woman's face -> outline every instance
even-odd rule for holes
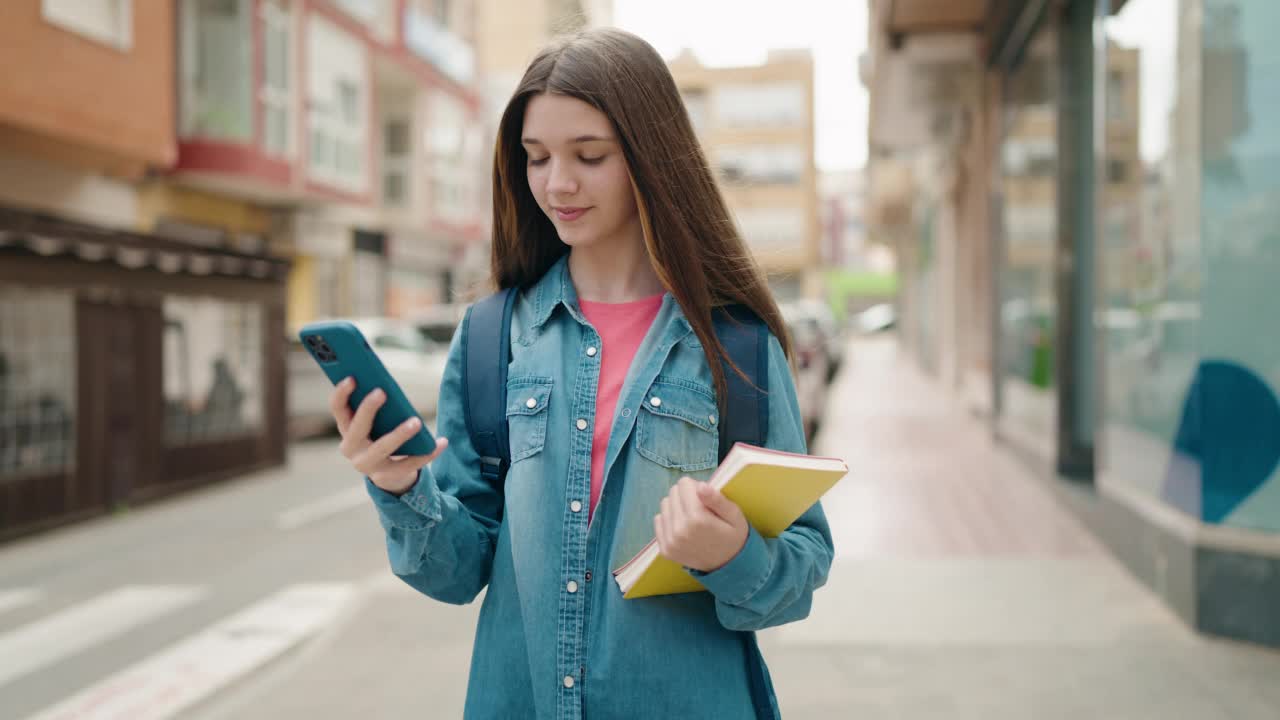
[[[528,155],[527,178],[533,196],[555,226],[562,241],[572,247],[610,245],[641,237],[640,224],[630,178],[622,150],[608,118],[600,111],[578,99],[554,94],[543,94],[532,97],[525,110],[522,143]]]

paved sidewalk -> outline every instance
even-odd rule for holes
[[[1097,718],[1280,719],[1280,653],[1204,638],[1193,633],[1117,563],[1032,475],[991,441],[988,430],[916,370],[890,340],[853,344],[849,364],[833,389],[826,429],[816,440],[814,452],[847,458],[852,474],[824,501],[836,541],[837,560],[828,585],[817,594],[809,620],[767,632],[765,642],[786,718]]]
[[[761,634],[786,718],[1123,719],[1280,719],[1280,653],[1200,637],[1191,632],[1121,568],[1028,473],[991,442],[985,428],[917,372],[889,340],[852,344],[847,367],[832,389],[830,413],[813,451],[847,458],[852,473],[825,501],[838,551],[829,584],[817,593],[810,619]],[[248,688],[238,705],[219,708],[208,717],[258,718],[460,717],[477,604],[457,609],[420,598],[388,575],[370,580],[363,600],[346,623]]]

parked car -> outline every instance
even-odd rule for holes
[[[465,315],[466,305],[450,304],[441,304],[422,310],[417,311],[410,315],[408,320],[426,340],[448,347],[458,326]]]
[[[439,391],[447,357],[448,345],[431,340],[423,336],[413,324],[407,321],[388,317],[369,317],[350,320],[362,333],[389,372],[396,380],[419,414],[425,417],[434,416],[437,408]]]
[[[794,305],[784,304],[780,307],[791,338],[797,371],[796,390],[806,438],[811,441],[825,412],[828,385],[831,374],[829,357],[823,336],[817,324],[806,318]]]
[[[443,375],[448,345],[425,338],[411,322],[387,317],[367,317],[348,320],[360,330],[391,374],[397,381],[420,415],[429,418],[436,414],[439,390]],[[328,407],[328,400],[333,388],[327,377],[321,372],[296,336],[290,336],[287,355],[289,436],[294,439],[336,430]]]
[[[816,300],[801,300],[785,304],[783,311],[793,324],[808,326],[806,331],[815,333],[818,337],[818,343],[826,357],[826,381],[831,382],[843,362],[845,339],[831,309],[826,303]]]
[[[892,304],[882,303],[864,309],[855,316],[854,323],[858,331],[864,334],[870,334],[892,330],[896,325],[896,310]]]

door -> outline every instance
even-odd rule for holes
[[[81,466],[83,477],[108,509],[127,503],[136,491],[156,484],[163,439],[160,367],[160,338],[162,315],[159,306],[82,299],[76,308],[81,342],[79,352],[83,430],[80,439]]]

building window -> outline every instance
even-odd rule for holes
[[[132,0],[42,0],[41,6],[42,16],[47,22],[118,49],[127,50],[132,47]]]
[[[181,28],[180,44],[182,76],[181,99],[181,127],[183,136],[251,143],[254,134],[252,113],[253,75],[250,71],[252,54],[249,0],[184,0],[179,7]]]
[[[721,176],[726,183],[748,185],[793,185],[799,183],[805,172],[806,165],[803,148],[792,143],[779,145],[721,146],[715,150]]]
[[[456,23],[450,15],[454,10],[451,3],[434,0],[409,0],[404,4],[402,28],[404,46],[411,53],[433,65],[454,81],[463,84],[472,84],[476,74],[475,52],[470,42],[464,39],[470,26],[460,17]]]
[[[1123,121],[1126,117],[1124,75],[1118,70],[1112,69],[1107,72],[1106,101],[1106,111],[1108,119],[1114,121]]]
[[[1127,181],[1128,177],[1127,165],[1123,160],[1117,159],[1109,159],[1107,162],[1107,180],[1111,183],[1123,183]]]
[[[291,84],[292,71],[291,54],[292,46],[291,17],[288,6],[281,0],[266,0],[261,6],[264,43],[262,58],[263,70],[263,83],[260,93],[264,119],[263,150],[270,155],[288,156],[292,149],[292,105]]]
[[[230,438],[256,432],[262,428],[265,408],[262,358],[264,354],[262,308],[256,304],[207,298],[165,298],[163,311],[164,315],[163,383],[165,403],[165,441],[172,447]]]
[[[481,141],[479,131],[471,121],[466,107],[454,97],[442,92],[434,92],[430,97],[428,104],[428,119],[424,145],[430,176],[433,215],[443,221],[455,224],[465,224],[475,219],[473,205],[476,193],[477,178],[472,169],[478,166]]]
[[[745,242],[751,250],[758,252],[802,251],[807,248],[806,237],[807,229],[804,208],[798,207],[787,207],[740,208],[735,211],[735,216]]]
[[[686,89],[681,91],[683,101],[695,131],[699,133],[705,133],[709,127],[709,103],[707,91],[700,89]]]
[[[351,258],[350,275],[352,289],[351,298],[352,305],[351,314],[357,316],[380,316],[386,314],[387,296],[387,276],[388,266],[385,253],[386,239],[384,234],[355,229],[353,239],[354,251]]]
[[[805,89],[802,85],[791,83],[778,84],[722,85],[717,88],[714,96],[715,108],[715,121],[718,126],[734,128],[782,127],[802,127],[808,120]]]
[[[337,188],[357,192],[365,191],[367,185],[366,156],[369,136],[368,103],[368,55],[364,46],[348,34],[324,19],[312,15],[308,33],[308,110],[310,141],[309,170],[312,177]]]
[[[389,41],[394,33],[394,17],[396,0],[333,0],[334,4],[351,17],[367,27],[381,40]]]
[[[383,174],[383,200],[385,204],[396,207],[402,207],[408,204],[411,180],[412,153],[411,140],[411,120],[406,117],[396,117],[386,120],[384,125],[382,170]]]

